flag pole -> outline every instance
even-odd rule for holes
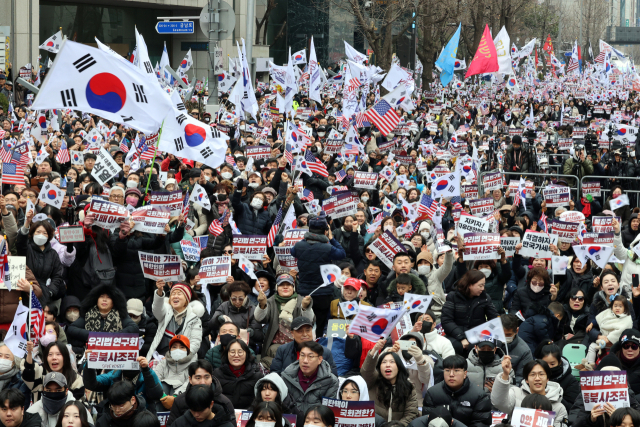
[[[147,183],[145,190],[145,196],[147,194],[150,183],[151,177],[153,173],[153,165],[155,164],[155,160],[157,153],[164,123],[164,119],[163,121],[160,130],[159,129],[158,139],[156,143],[155,149],[150,169],[150,171]],[[144,201],[142,205],[146,205],[146,197]]]
[[[29,296],[29,325],[27,329],[28,337],[28,341],[31,341],[31,330],[32,304],[32,288],[30,285]]]

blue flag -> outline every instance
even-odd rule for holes
[[[439,56],[435,64],[441,69],[440,78],[442,85],[446,87],[453,78],[454,69],[456,57],[460,37],[461,27],[461,23],[457,30]]]

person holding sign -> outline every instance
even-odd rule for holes
[[[236,182],[236,191],[232,194],[231,203],[234,210],[234,218],[237,226],[243,235],[267,235],[272,224],[272,220],[267,209],[268,203],[265,194],[259,191],[253,193],[250,204],[241,202],[242,191],[244,187],[244,180],[238,179]]]
[[[523,371],[524,383],[520,386],[511,385],[510,373],[512,372],[511,359],[509,356],[504,356],[502,363],[502,374],[496,377],[491,393],[491,402],[499,411],[509,414],[509,418],[515,407],[521,407],[523,398],[530,394],[539,394],[547,397],[551,402],[553,410],[555,413],[554,427],[564,427],[568,414],[562,402],[563,390],[559,384],[549,380],[551,373],[549,366],[544,360],[533,360],[529,362],[524,366]]]
[[[419,415],[418,406],[419,406],[418,395],[420,391],[416,389],[410,380],[408,371],[397,352],[401,350],[398,342],[388,352],[381,352],[386,343],[386,339],[380,339],[368,353],[362,366],[361,373],[368,386],[370,399],[374,401],[376,414],[381,416],[388,421],[395,420],[406,426]]]
[[[640,289],[638,286],[638,281],[634,282],[633,275],[640,275],[640,264],[638,264],[639,255],[632,249],[640,243],[640,234],[636,237],[628,248],[629,250],[622,244],[621,233],[621,225],[614,217],[613,221],[614,235],[614,255],[622,262],[624,262],[622,272],[620,276],[620,283],[622,287],[628,291],[631,290],[635,297],[640,296]]]

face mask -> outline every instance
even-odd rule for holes
[[[425,334],[430,333],[433,325],[433,322],[431,322],[423,321],[421,329],[421,333]]]
[[[274,427],[276,423],[274,422],[269,422],[255,421],[255,427]]]
[[[62,408],[65,404],[67,399],[67,392],[46,392],[46,391],[42,393],[43,407],[46,413],[52,415],[57,414]]]
[[[254,182],[250,182],[249,184],[248,182],[248,186],[255,189],[256,188],[260,185],[259,184]]]
[[[126,203],[130,205],[135,207],[137,205],[138,199],[135,197],[127,197],[126,199]]]
[[[485,278],[488,278],[491,274],[492,273],[491,269],[483,268],[478,270],[483,273],[485,276]]]
[[[70,322],[75,322],[79,317],[79,312],[71,312],[66,315],[67,320]]]
[[[229,172],[222,172],[221,174],[222,178],[227,179],[227,180],[232,178],[233,174]]]
[[[322,152],[322,148],[321,147],[317,147],[317,154],[320,154]]]
[[[516,336],[515,335],[512,337],[505,337],[507,343],[512,343],[514,340]]]
[[[210,181],[211,177],[207,175],[204,176],[206,182]]]
[[[420,275],[427,275],[430,271],[430,265],[420,265],[422,266],[418,266],[418,271]]]
[[[429,240],[430,236],[430,234],[425,232],[419,234],[426,240]]]
[[[361,196],[361,200],[363,203],[367,203],[369,199],[369,197],[367,196],[363,196],[362,198]]]
[[[531,285],[531,288],[534,293],[538,293],[542,291],[544,288],[544,286],[537,286]]]
[[[13,361],[5,359],[0,359],[0,373],[5,373],[9,371],[13,366]]]
[[[563,370],[563,366],[564,365],[560,364],[555,367],[551,368],[550,369],[551,378],[556,378],[560,377],[561,374],[562,376]]]
[[[46,244],[48,240],[48,236],[44,235],[34,235],[33,238],[34,243],[39,246],[42,246]]]
[[[325,136],[325,132],[318,132],[318,136],[320,137],[324,137]]]
[[[85,189],[85,187],[89,184],[87,183],[83,183],[81,188],[82,188],[83,193]]]
[[[223,334],[219,336],[221,345],[226,348],[229,343],[237,337],[235,335],[227,334]]]
[[[42,338],[41,336],[40,340],[42,347],[46,347],[47,346],[51,343],[56,341],[57,339],[57,337],[53,334],[46,333]]]
[[[495,352],[491,351],[478,351],[478,356],[481,362],[486,365],[491,363],[494,359]]]
[[[128,180],[126,184],[127,188],[137,188],[138,184],[137,182],[132,180]]]
[[[188,354],[186,350],[176,349],[178,350],[171,350],[171,356],[174,361],[178,361],[183,359],[183,358],[187,357]]]
[[[262,200],[258,198],[254,198],[251,202],[251,206],[255,209],[259,209],[262,208],[263,204],[263,202]]]
[[[255,287],[252,289],[252,293],[257,296],[259,295],[259,291]],[[265,295],[266,296],[268,297],[270,293],[270,289],[268,287],[267,289],[263,291]]]

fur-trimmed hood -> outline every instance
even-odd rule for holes
[[[97,301],[101,295],[106,294],[113,300],[113,307],[118,313],[122,319],[128,317],[126,296],[121,291],[112,285],[100,285],[93,288],[82,302],[81,305],[81,316],[84,316],[92,307],[97,306]]]

